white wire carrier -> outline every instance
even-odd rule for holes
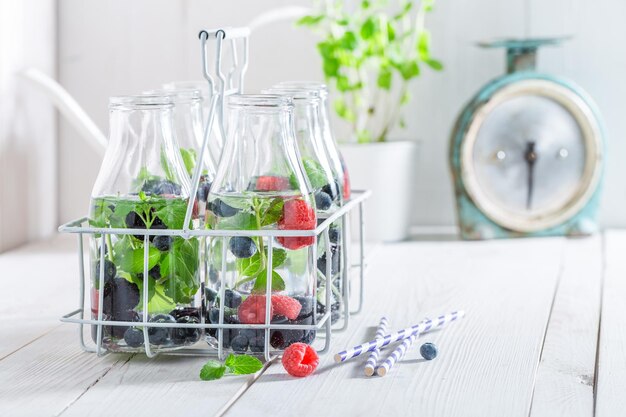
[[[325,290],[326,308],[324,313],[313,325],[271,324],[270,308],[272,289],[272,274],[268,271],[266,293],[266,313],[265,324],[232,324],[224,323],[225,303],[219,303],[219,323],[209,323],[205,321],[206,311],[200,311],[200,323],[159,323],[149,322],[148,302],[149,291],[143,291],[141,322],[117,321],[103,320],[103,308],[98,308],[97,319],[86,318],[85,291],[87,276],[85,269],[84,237],[99,235],[144,235],[143,284],[148,289],[149,271],[149,237],[158,235],[177,236],[187,239],[191,238],[210,237],[226,239],[235,236],[264,237],[272,238],[301,236],[316,237],[312,247],[315,252],[318,240],[323,234],[325,245],[326,260],[332,258],[329,235],[329,225],[340,220],[347,227],[347,215],[354,211],[358,212],[359,237],[358,261],[353,264],[348,263],[349,256],[342,257],[341,277],[343,290],[340,300],[340,309],[343,313],[344,324],[339,330],[347,328],[350,314],[355,314],[361,311],[363,304],[364,280],[365,269],[363,204],[372,192],[353,190],[351,199],[337,211],[328,217],[313,230],[229,230],[181,229],[183,230],[99,228],[89,226],[87,216],[60,226],[59,231],[65,233],[73,233],[78,235],[79,275],[79,299],[78,308],[61,317],[62,322],[79,324],[79,341],[83,351],[94,352],[101,356],[109,353],[103,345],[103,326],[142,326],[144,334],[144,341],[149,341],[148,328],[155,327],[201,329],[218,329],[217,347],[201,348],[195,346],[178,348],[164,352],[153,351],[149,343],[145,343],[145,352],[148,357],[153,357],[160,353],[182,355],[216,355],[222,360],[224,356],[223,331],[230,329],[246,329],[265,330],[264,354],[266,361],[281,351],[272,349],[270,343],[270,331],[276,329],[317,331],[324,331],[324,346],[318,352],[328,352],[332,332],[331,313],[331,291],[327,291],[326,287],[332,280],[325,280],[318,289],[316,281],[314,288],[318,291]],[[353,311],[350,307],[350,286],[355,269],[358,274],[358,289],[357,306]],[[84,325],[96,325],[96,337],[95,346],[87,345],[84,336]],[[104,269],[105,245],[101,245],[100,260],[99,288],[104,288]],[[268,264],[272,262],[271,258],[274,239],[268,239]],[[224,300],[226,285],[221,278],[219,294],[220,299]],[[98,305],[103,306],[104,291],[98,291]],[[342,241],[346,243],[344,251],[348,255],[349,236],[343,236]],[[331,262],[326,262],[326,278],[331,276]],[[222,256],[222,270],[226,271],[226,256]],[[317,317],[316,305],[314,301],[314,317]],[[225,252],[228,245],[224,243],[222,247]],[[313,299],[317,300],[317,292]],[[194,199],[189,199],[192,205]]]
[[[222,360],[224,356],[224,330],[239,329],[263,330],[265,335],[263,353],[267,361],[280,351],[271,349],[269,333],[273,330],[300,330],[315,331],[317,336],[324,329],[324,345],[320,352],[328,352],[332,330],[343,331],[348,327],[350,314],[355,314],[361,311],[363,304],[364,278],[365,268],[363,203],[371,195],[370,191],[353,190],[350,199],[338,210],[326,218],[314,230],[214,230],[189,228],[201,173],[202,163],[197,163],[192,178],[192,189],[186,212],[183,229],[153,229],[101,228],[91,227],[86,217],[61,225],[59,232],[78,234],[79,274],[79,301],[78,308],[62,317],[60,321],[79,324],[79,341],[83,350],[96,353],[100,356],[110,353],[103,345],[103,326],[139,326],[143,328],[145,354],[151,358],[160,353],[184,355],[216,355]],[[266,316],[264,324],[230,324],[224,322],[225,303],[220,302],[218,323],[207,323],[203,302],[199,323],[163,323],[149,322],[148,300],[149,292],[143,291],[141,322],[103,320],[103,308],[98,308],[97,319],[86,318],[85,295],[86,286],[84,236],[95,238],[99,235],[127,235],[144,236],[143,273],[143,288],[148,288],[149,272],[149,240],[151,236],[165,235],[185,238],[223,238],[222,269],[219,294],[220,300],[224,300],[225,288],[227,238],[235,236],[268,237],[268,264],[272,265],[272,251],[275,237],[314,237],[313,258],[318,260],[317,253],[318,239],[323,235],[325,244],[326,264],[325,278],[318,289],[317,282],[319,274],[315,274],[313,316],[317,322],[309,325],[271,323],[272,268],[267,268],[266,289]],[[217,128],[223,131],[223,105],[225,96],[242,92],[244,76],[248,65],[248,39],[250,31],[246,28],[225,28],[200,32],[202,71],[212,93],[200,155],[204,155],[216,118],[218,122]],[[217,329],[217,347],[200,348],[196,345],[188,347],[177,347],[166,351],[161,347],[156,350],[150,346],[148,330],[153,327],[161,327],[183,329]],[[332,257],[329,235],[329,226],[335,222],[341,222],[342,235],[341,240],[340,272],[341,290],[338,298],[339,311],[343,313],[343,324],[340,328],[332,329],[332,319],[331,296],[333,292]],[[349,214],[354,211],[358,211],[359,246],[357,263],[353,264],[349,261],[351,240]],[[219,82],[210,75],[206,50],[208,39],[217,41],[215,69]],[[350,285],[354,282],[352,278],[354,269],[358,270],[358,300],[356,309],[350,309]],[[231,66],[225,73],[222,67],[222,40],[229,41],[232,55]],[[85,344],[83,325],[96,325],[95,347]],[[100,245],[100,255],[99,288],[104,288],[105,245]],[[325,290],[325,313],[317,319],[318,291]],[[236,40],[243,42],[243,59],[238,59]],[[98,306],[103,306],[104,291],[98,291]],[[205,273],[204,286],[208,285]],[[205,256],[200,262],[208,262]]]

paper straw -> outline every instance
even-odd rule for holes
[[[364,370],[366,376],[372,376],[376,367],[378,360],[380,351],[379,347],[371,351],[366,363]],[[388,321],[386,317],[382,317],[376,331],[375,339],[382,339],[387,331]]]
[[[385,360],[381,365],[377,367],[376,371],[377,375],[381,376],[385,376],[397,361],[401,360],[404,356],[406,352],[417,338],[420,334],[416,333],[411,336],[403,341]]]
[[[441,316],[433,320],[427,320],[415,325],[390,334],[386,335],[381,339],[376,339],[340,352],[334,356],[335,362],[342,362],[361,355],[366,352],[370,352],[377,348],[384,347],[396,341],[406,339],[416,333],[424,333],[436,328],[441,327],[464,316],[465,311],[457,311]]]

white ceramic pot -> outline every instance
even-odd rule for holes
[[[366,241],[398,241],[406,239],[409,235],[413,192],[412,187],[413,173],[416,168],[418,143],[410,141],[393,141],[389,142],[366,144],[344,144],[339,146],[345,160],[350,176],[351,184],[353,189],[370,189],[374,193],[365,204]],[[353,220],[353,231],[357,223]]]

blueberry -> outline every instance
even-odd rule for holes
[[[209,279],[210,283],[215,284],[217,283],[219,278],[219,274],[217,270],[211,265],[209,268]]]
[[[339,272],[340,255],[340,251],[339,247],[335,246],[331,246],[331,274],[333,276]],[[325,275],[326,273],[326,252],[324,252],[322,256],[317,260],[317,266],[320,272]]]
[[[247,351],[249,342],[247,337],[244,335],[240,334],[238,335],[232,339],[230,344],[232,349],[236,352],[242,353]]]
[[[207,287],[205,287],[205,299],[210,303],[214,302],[217,297],[217,291]]]
[[[238,308],[242,301],[242,297],[239,292],[230,289],[226,289],[225,292],[224,296],[225,302],[225,306],[231,308]]]
[[[332,199],[329,194],[326,193],[322,191],[319,191],[315,193],[315,198],[316,208],[323,211],[327,210],[331,207],[332,203]]]
[[[192,344],[196,342],[200,339],[200,330],[197,328],[173,328],[171,334],[172,332],[172,338],[175,343],[181,343]],[[200,322],[198,318],[194,316],[185,316],[177,318],[176,323],[182,323],[197,324]]]
[[[249,237],[241,236],[236,236],[229,239],[229,248],[235,257],[240,258],[250,258],[256,253],[257,249],[256,245],[253,240]]]
[[[125,311],[134,309],[139,302],[139,290],[136,284],[130,282],[123,278],[117,277],[105,284],[103,298],[103,312],[106,314],[116,315]]]
[[[212,183],[205,179],[200,182],[198,187],[197,196],[198,200],[202,202],[206,202],[210,190],[211,184]]]
[[[339,307],[339,302],[336,302],[331,305],[331,324],[335,323],[339,320],[340,316]],[[317,301],[317,310],[318,316],[325,314],[326,310],[325,306]]]
[[[158,264],[153,267],[153,268],[149,270],[149,275],[152,279],[157,280],[161,278],[160,266]],[[139,280],[143,280],[143,273],[138,273],[137,276]]]
[[[432,343],[424,343],[420,348],[420,353],[424,359],[429,360],[436,358],[438,351],[437,346]]]
[[[148,331],[149,339],[149,343],[156,345],[162,345],[166,343],[169,338],[170,332],[170,328],[160,327],[149,327]],[[174,323],[177,321],[171,315],[167,314],[158,314],[150,318],[149,322],[158,323]]]
[[[220,199],[216,199],[208,204],[208,209],[212,211],[216,216],[221,217],[231,217],[237,214],[240,210],[229,205],[224,202]]]
[[[249,347],[252,352],[263,352],[264,350],[265,343],[264,338],[263,336],[257,336],[249,340]]]
[[[234,324],[238,323],[238,319],[236,315],[237,309],[231,309],[225,306],[224,313],[224,323]],[[208,317],[210,323],[215,324],[219,323],[219,307],[214,307],[209,310]]]
[[[138,314],[132,310],[128,310],[124,311],[121,311],[110,317],[110,320],[115,321],[132,322],[136,322],[140,321]],[[126,326],[108,326],[109,328],[106,333],[118,339],[123,337],[126,331],[130,327]]]
[[[133,347],[135,348],[144,345],[144,336],[143,331],[137,328],[133,327],[129,327],[124,333],[123,337],[125,342],[129,347]]]
[[[134,211],[130,211],[125,218],[125,223],[127,228],[136,229],[146,229],[146,225],[144,221],[141,216]],[[167,227],[160,218],[155,216],[152,221],[150,229],[167,229]],[[133,235],[137,240],[144,241],[144,236],[142,235]],[[155,236],[149,236],[149,240],[152,242]],[[154,212],[153,207],[150,212]]]
[[[154,195],[180,195],[181,191],[181,187],[180,185],[168,180],[151,179],[144,182],[141,191],[143,191],[147,194]]]
[[[293,296],[302,306],[299,314],[296,320],[300,321],[313,316],[313,297],[303,296]]]
[[[340,240],[340,235],[339,228],[334,226],[331,226],[329,229],[329,239],[331,243],[337,244]]]
[[[331,199],[333,201],[338,197],[340,188],[339,185],[338,181],[334,180],[333,184],[328,184],[324,185],[321,189],[321,191],[329,195]]]
[[[209,315],[208,315],[210,323],[215,324],[219,323],[219,308],[215,307],[209,310]]]
[[[114,263],[107,259],[104,259],[104,280],[105,284],[110,281],[114,279],[116,275],[116,267]],[[100,271],[101,264],[99,259],[95,266],[96,275],[97,285],[99,285]]]
[[[163,235],[159,235],[154,237],[153,241],[153,245],[160,251],[165,252],[169,250],[171,246],[172,242],[172,237],[170,236]]]

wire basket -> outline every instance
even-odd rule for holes
[[[222,360],[224,356],[223,335],[224,330],[239,329],[263,330],[265,337],[264,356],[266,360],[281,352],[270,346],[270,331],[275,330],[301,330],[318,332],[323,331],[323,347],[319,348],[320,353],[328,351],[332,332],[331,311],[329,307],[314,325],[271,324],[270,309],[272,290],[272,273],[268,272],[266,282],[266,313],[265,324],[229,324],[224,322],[225,303],[219,303],[219,323],[206,323],[205,312],[201,310],[200,323],[159,323],[149,322],[148,303],[148,291],[143,291],[141,322],[117,321],[103,320],[103,308],[98,309],[97,319],[86,318],[85,294],[86,282],[84,238],[97,235],[140,235],[144,237],[143,280],[144,289],[148,287],[149,273],[149,237],[159,235],[176,236],[186,239],[194,237],[215,237],[226,239],[235,236],[262,237],[315,237],[315,242],[313,247],[317,247],[317,240],[323,235],[326,246],[325,251],[328,260],[332,256],[329,237],[329,227],[333,222],[342,221],[346,226],[349,213],[356,211],[358,216],[358,255],[357,262],[353,264],[349,262],[348,250],[344,250],[343,264],[341,275],[344,290],[340,299],[340,309],[343,313],[343,326],[335,330],[340,331],[347,328],[350,315],[361,311],[363,303],[364,279],[365,267],[363,203],[370,195],[371,191],[353,191],[351,200],[312,230],[208,230],[204,229],[180,230],[96,228],[89,226],[87,216],[65,224],[59,228],[59,232],[76,234],[78,238],[79,271],[79,299],[78,308],[63,316],[60,321],[79,325],[79,341],[83,351],[94,352],[101,356],[109,353],[102,345],[104,327],[116,326],[129,327],[140,325],[144,333],[144,340],[149,341],[148,330],[153,327],[200,329],[215,329],[218,333],[217,346],[205,348],[191,347],[180,348],[162,353],[181,355],[216,355]],[[96,346],[87,345],[84,336],[83,325],[93,325],[96,329]],[[351,295],[350,288],[353,283],[354,270],[357,275],[358,294],[354,311],[350,306]],[[99,288],[104,288],[104,245],[101,245],[100,260]],[[319,288],[315,285],[316,293],[313,299],[317,299],[317,292],[323,289],[326,299],[326,306],[331,307],[331,291],[327,291],[328,280]],[[149,343],[145,343],[145,352],[148,357],[155,357],[158,353],[152,350]],[[223,300],[226,286],[222,278],[220,285],[219,296]],[[268,262],[271,262],[273,240],[269,238]],[[98,305],[103,306],[104,291],[99,291]],[[326,276],[331,277],[331,262],[326,262]],[[226,269],[226,257],[222,256],[222,269]],[[350,242],[350,236],[343,236],[343,242]]]

